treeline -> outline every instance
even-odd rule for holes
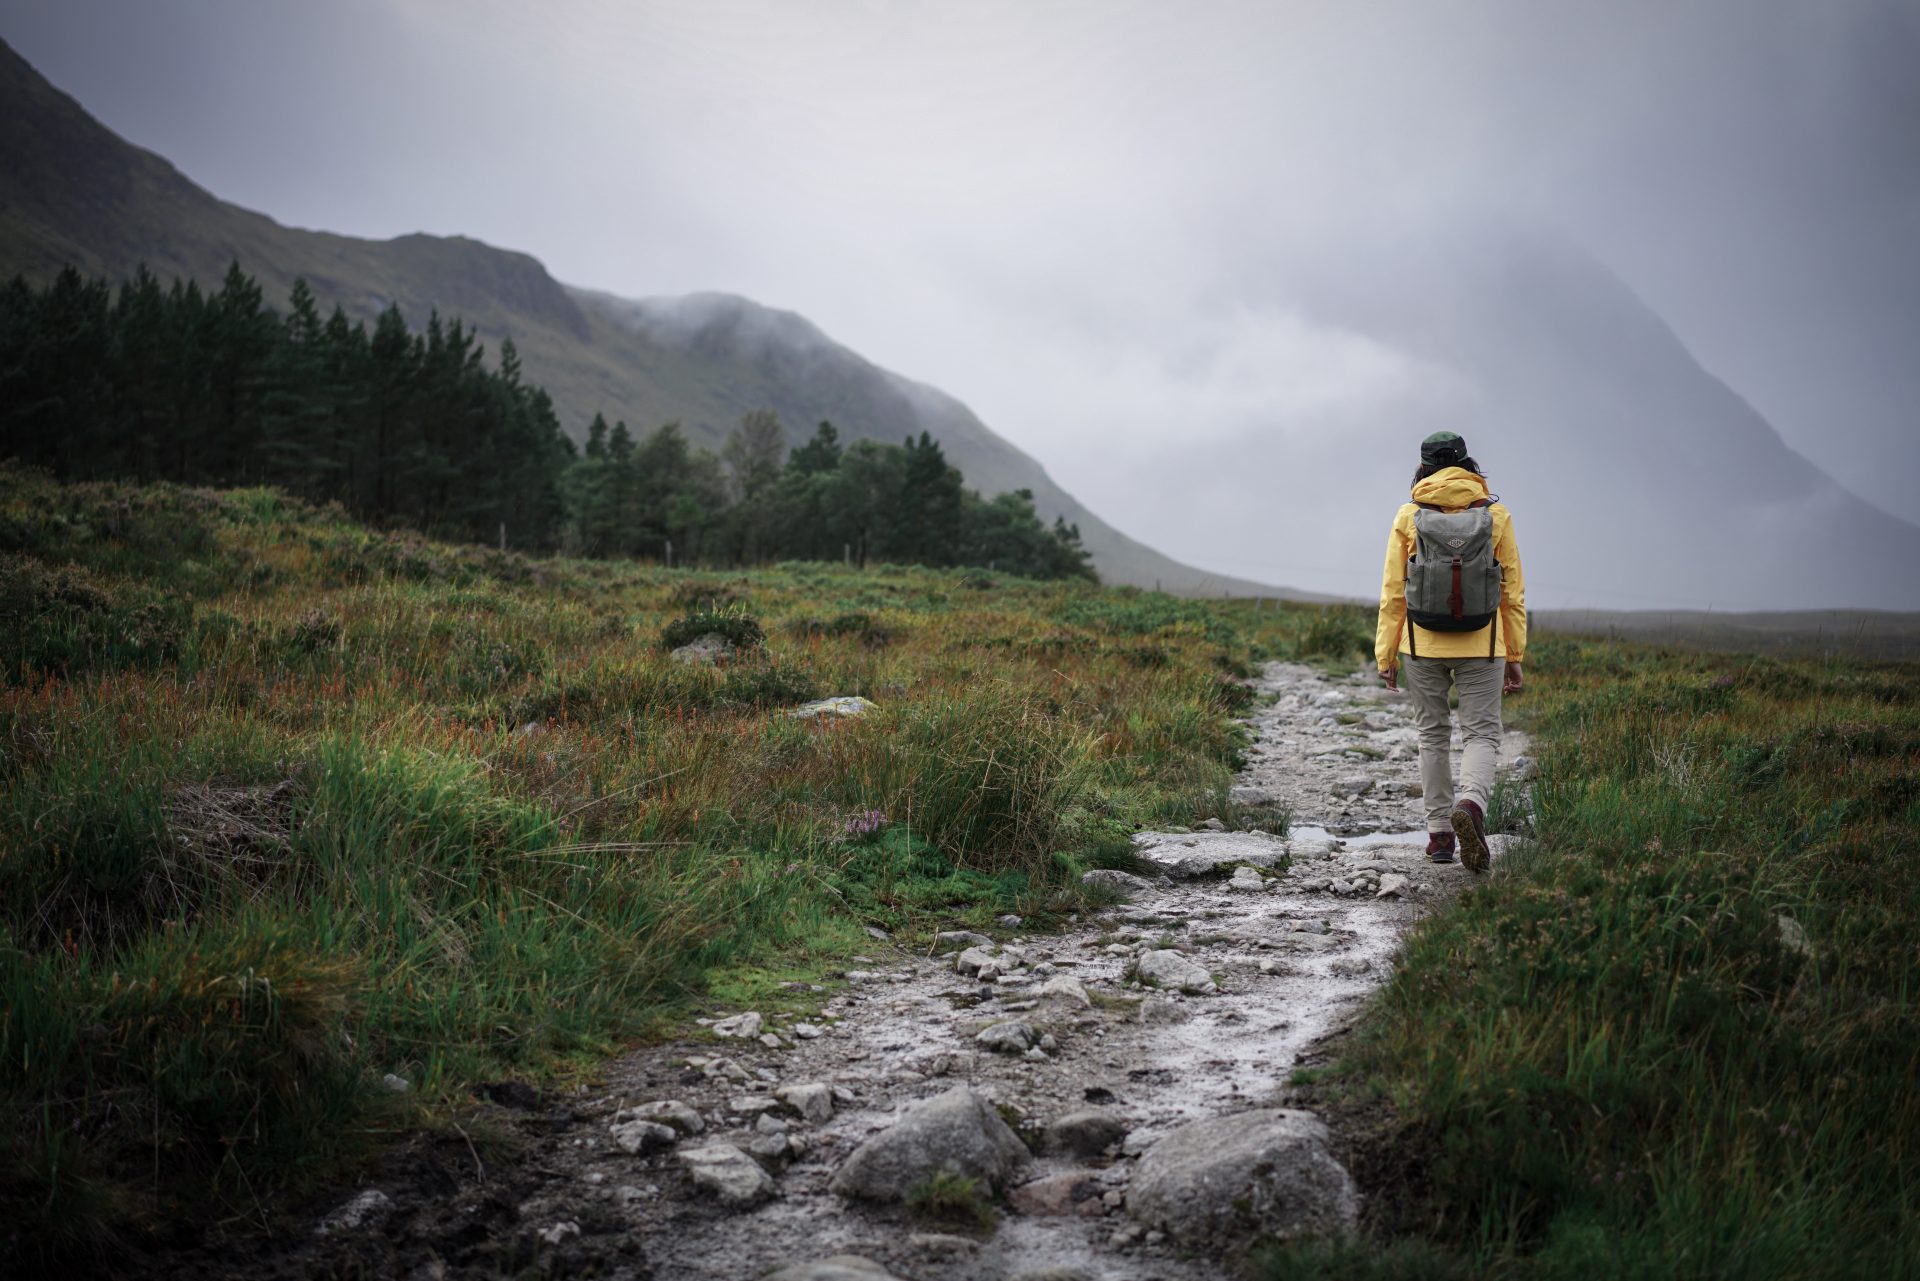
[[[686,558],[730,565],[789,559],[887,561],[935,566],[985,566],[1033,578],[1094,577],[1077,527],[1057,519],[1050,529],[1037,518],[1030,491],[1020,490],[986,499],[965,488],[962,476],[926,432],[898,446],[864,439],[843,447],[832,423],[821,422],[810,440],[789,454],[778,417],[755,410],[730,433],[719,456],[691,446],[673,423],[636,442],[624,424],[593,420],[582,459],[566,476],[566,548],[579,554]]]
[[[364,519],[472,541],[490,538],[504,521],[521,545],[550,546],[564,522],[560,483],[575,454],[544,391],[522,383],[516,353],[504,343],[497,368],[487,369],[475,334],[434,314],[423,333],[411,333],[397,307],[388,307],[369,329],[337,308],[323,318],[305,281],[295,283],[285,316],[264,305],[260,287],[235,264],[214,293],[177,281],[165,288],[144,269],[118,289],[68,269],[40,290],[17,278],[0,292],[0,452],[75,479],[129,477],[214,485],[273,485],[314,500],[336,499]]]
[[[897,446],[861,440],[843,448],[829,423],[789,456],[783,427],[770,412],[747,414],[719,455],[692,445],[673,423],[637,440],[625,425],[595,419],[583,452],[564,435],[548,393],[524,382],[510,340],[491,369],[475,333],[435,313],[417,334],[392,305],[368,328],[336,307],[324,317],[304,280],[295,283],[284,315],[265,304],[260,287],[235,263],[216,292],[179,280],[166,287],[144,269],[117,288],[69,269],[37,290],[20,277],[0,289],[0,457],[14,457],[75,480],[126,477],[216,485],[273,485],[316,501],[337,500],[361,518],[455,538],[490,542],[504,524],[515,547],[734,565],[778,559],[872,559],[933,565],[982,565],[1032,577],[1094,577],[1075,526],[1041,524],[1027,491],[980,499],[926,434]]]

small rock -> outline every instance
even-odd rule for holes
[[[609,1132],[615,1143],[624,1153],[640,1155],[670,1147],[678,1140],[680,1132],[670,1125],[648,1120],[633,1120],[611,1126]]]
[[[1375,897],[1384,899],[1401,897],[1409,890],[1410,880],[1406,875],[1395,873],[1381,875]]]
[[[670,653],[671,660],[677,663],[696,664],[713,664],[717,659],[734,654],[734,647],[719,633],[708,633],[696,638],[687,644],[674,649]]]
[[[793,1264],[766,1275],[760,1281],[899,1281],[896,1277],[878,1264],[857,1256],[840,1255],[813,1262]]]
[[[749,1142],[747,1152],[762,1168],[772,1173],[780,1173],[797,1155],[791,1144],[791,1136],[785,1133],[772,1134],[760,1134]]]
[[[866,1139],[831,1177],[830,1189],[841,1197],[896,1201],[932,1175],[942,1171],[1000,1187],[1016,1168],[1030,1158],[1026,1148],[989,1100],[966,1087],[958,1087],[910,1107],[892,1126]]]
[[[382,1078],[382,1086],[390,1092],[404,1094],[410,1090],[410,1082],[405,1078],[393,1073],[387,1073]]]
[[[561,1221],[537,1232],[539,1239],[549,1245],[556,1246],[569,1238],[581,1235],[580,1225],[574,1221]]]
[[[1809,957],[1813,956],[1813,949],[1802,926],[1793,918],[1784,914],[1776,914],[1776,926],[1782,948],[1798,955]]]
[[[761,1035],[763,1023],[762,1015],[757,1012],[747,1012],[716,1021],[710,1028],[714,1035],[724,1038],[754,1039]]]
[[[730,1144],[714,1143],[700,1148],[682,1150],[678,1155],[696,1185],[716,1195],[722,1203],[731,1206],[753,1205],[774,1193],[774,1181],[752,1157]]]
[[[877,710],[877,705],[864,697],[856,696],[840,696],[810,702],[788,710],[785,715],[798,719],[814,719],[828,717],[841,717],[856,718]]]
[[[775,1049],[783,1048],[784,1044],[780,1037],[772,1033],[763,1033],[758,1039],[764,1048]]]
[[[1136,963],[1135,972],[1142,983],[1152,986],[1173,989],[1192,994],[1213,993],[1217,988],[1207,970],[1189,960],[1177,951],[1162,949],[1145,952]]]
[[[1521,781],[1527,781],[1536,778],[1539,772],[1537,762],[1528,755],[1517,755],[1511,763],[1510,770],[1512,777]]]
[[[1258,971],[1264,974],[1272,974],[1278,972],[1280,968],[1280,964],[1276,961],[1270,958],[1263,958],[1258,963]]]
[[[978,1244],[970,1239],[962,1236],[940,1233],[912,1233],[907,1240],[908,1247],[916,1252],[934,1255],[940,1257],[973,1254],[978,1248]]]
[[[1147,996],[1139,1008],[1137,1018],[1141,1023],[1156,1024],[1170,1024],[1186,1020],[1190,1016],[1185,1007],[1169,997],[1156,994]]]
[[[991,949],[992,941],[989,937],[972,931],[956,930],[939,932],[934,937],[934,951],[939,954],[971,948]]]
[[[1124,1119],[1110,1112],[1097,1109],[1088,1109],[1070,1113],[1055,1120],[1046,1127],[1042,1138],[1046,1151],[1089,1159],[1100,1156],[1108,1147],[1125,1139],[1128,1127]]]
[[[816,1039],[822,1035],[823,1031],[820,1027],[807,1023],[797,1023],[791,1029],[792,1033],[797,1039],[806,1040]]]
[[[834,1092],[828,1084],[814,1082],[783,1086],[774,1091],[774,1097],[810,1124],[823,1124],[832,1118],[834,1107]]]
[[[1197,829],[1218,832],[1227,830],[1225,825],[1219,818],[1209,818],[1202,821],[1197,825]]]
[[[1019,1020],[1009,1020],[990,1025],[976,1035],[975,1040],[984,1048],[997,1053],[1010,1054],[1022,1054],[1035,1045],[1039,1036],[1030,1024]]]
[[[1405,797],[1418,798],[1423,795],[1423,783],[1417,780],[1400,783],[1399,789]]]
[[[1009,1195],[1009,1203],[1016,1212],[1034,1216],[1061,1216],[1100,1217],[1106,1210],[1101,1198],[1104,1191],[1095,1172],[1083,1169],[1065,1171],[1015,1187]]]
[[[953,960],[953,968],[956,972],[967,975],[976,975],[986,968],[998,969],[991,954],[981,946],[969,946],[958,953]]]
[[[1150,883],[1144,878],[1119,869],[1092,869],[1081,876],[1083,885],[1102,888],[1125,894],[1138,894],[1151,889]]]
[[[1228,882],[1228,889],[1236,891],[1262,891],[1266,889],[1266,881],[1256,869],[1244,866],[1237,869]]]
[[[385,1219],[393,1211],[394,1203],[389,1195],[379,1189],[369,1188],[360,1192],[321,1221],[315,1230],[315,1235],[324,1236],[355,1231]]]
[[[1040,1003],[1053,1003],[1085,1009],[1092,1008],[1091,996],[1084,985],[1077,979],[1071,976],[1062,975],[1050,979],[1033,992]]]
[[[1006,914],[997,918],[997,923],[1003,927],[1009,929],[1018,928],[1022,923],[1022,918],[1014,914]]]
[[[765,1095],[746,1095],[732,1098],[728,1104],[729,1111],[746,1116],[752,1116],[764,1112],[777,1110],[780,1105],[776,1098]]]

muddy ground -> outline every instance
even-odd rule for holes
[[[392,1154],[364,1187],[341,1193],[281,1237],[173,1259],[147,1271],[194,1278],[596,1276],[667,1281],[756,1278],[783,1266],[850,1253],[913,1281],[1111,1280],[1211,1281],[1231,1275],[1227,1258],[1178,1248],[1129,1219],[1124,1199],[1134,1157],[1157,1137],[1185,1121],[1277,1102],[1301,1059],[1341,1031],[1388,972],[1402,931],[1473,874],[1427,861],[1409,704],[1365,676],[1329,677],[1305,667],[1277,663],[1266,668],[1238,800],[1288,807],[1295,819],[1286,839],[1259,832],[1140,833],[1141,853],[1179,874],[1136,886],[1130,901],[1041,937],[1008,925],[996,941],[1003,975],[987,984],[954,970],[955,957],[879,941],[807,1019],[768,1016],[755,1035],[722,1037],[710,1025],[744,1010],[717,1009],[675,1041],[650,1046],[610,1063],[599,1084],[558,1100],[503,1089],[463,1133],[423,1138]],[[826,1186],[844,1156],[908,1105],[961,1082],[980,1088],[1032,1137],[1063,1114],[1099,1108],[1124,1120],[1128,1137],[1094,1159],[1038,1156],[1017,1183],[1080,1168],[1094,1171],[1067,1213],[1038,1213],[1016,1189],[990,1226],[840,1200]],[[776,1195],[751,1209],[729,1209],[690,1179],[677,1152],[716,1139],[805,1151],[774,1158]],[[613,1132],[629,1108],[674,1099],[700,1114],[701,1134],[643,1155],[625,1151]],[[1195,995],[1143,989],[1128,974],[1146,949],[1176,949],[1211,973],[1219,991]],[[990,1053],[974,1039],[987,1024],[1021,1016],[1050,1038],[1029,1055]],[[836,1100],[830,1119],[811,1123],[767,1103],[778,1086],[829,1085]],[[1282,873],[1188,876],[1209,860],[1291,863]],[[1036,989],[1063,975],[1080,981],[1091,1000],[1035,999]],[[1510,731],[1503,768],[1526,746]]]

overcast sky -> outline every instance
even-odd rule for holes
[[[869,359],[958,395],[1105,518],[1173,555],[1215,568],[1308,586],[1307,555],[1253,548],[1230,521],[1195,522],[1164,501],[1168,437],[1192,448],[1231,441],[1255,418],[1292,407],[1327,421],[1406,406],[1410,436],[1448,377],[1366,337],[1320,326],[1250,283],[1246,267],[1274,250],[1338,255],[1344,224],[1412,225],[1491,212],[1562,231],[1616,271],[1797,449],[1856,492],[1906,520],[1920,519],[1920,4],[1910,0],[1657,0],[1651,3],[1208,3],[621,0],[0,0],[0,34],[109,127],[166,156],[215,194],[296,225],[380,237],[415,231],[465,234],[538,255],[559,279],[637,297],[717,288],[801,312]],[[1237,475],[1229,457],[1216,466],[1207,502],[1247,514],[1274,500],[1272,478]]]

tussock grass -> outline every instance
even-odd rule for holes
[[[1920,843],[1920,681],[1912,667],[1711,657],[1555,639],[1535,651],[1527,718],[1539,740],[1542,775],[1532,789],[1535,849],[1420,927],[1341,1074],[1348,1093],[1390,1098],[1401,1121],[1390,1147],[1423,1167],[1425,1194],[1384,1226],[1444,1246],[1476,1276],[1912,1277],[1920,1261],[1920,1049],[1920,951],[1913,946],[1920,896],[1911,858]],[[1347,1260],[1328,1275],[1383,1275]],[[1277,1255],[1268,1276],[1301,1274]],[[1426,1257],[1413,1274],[1438,1274]]]
[[[703,990],[728,1000],[772,999],[782,979],[819,976],[869,945],[867,924],[912,933],[1013,911],[1037,920],[1086,907],[1081,870],[1131,864],[1130,831],[1224,812],[1253,663],[1290,648],[1299,613],[953,571],[799,564],[733,573],[525,557],[370,530],[271,492],[54,484],[30,471],[0,470],[0,1060],[0,1255],[42,1266],[219,1224],[261,1224],[281,1199],[505,1074],[540,1078],[648,1033]],[[747,647],[710,667],[672,663],[662,638],[720,620]],[[794,720],[784,710],[822,694],[864,694],[880,711],[858,720]],[[404,1097],[380,1088],[388,1072],[413,1083]]]

